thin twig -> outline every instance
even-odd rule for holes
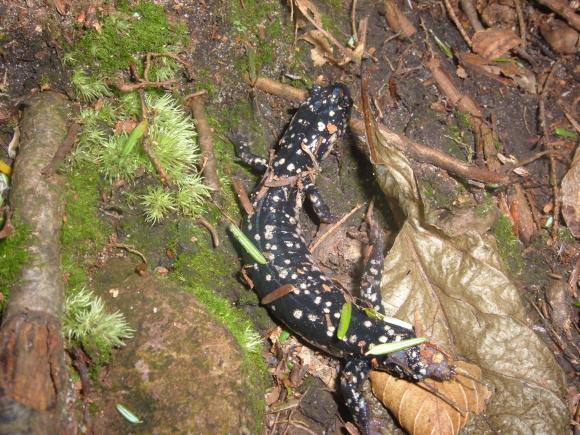
[[[145,132],[143,139],[143,150],[155,168],[159,176],[160,180],[162,184],[167,185],[169,181],[169,176],[156,155],[153,150],[150,142],[148,132]],[[145,96],[143,88],[139,89],[139,93],[141,104],[142,115],[142,119],[147,119],[147,110]]]
[[[119,243],[115,243],[110,246],[114,248],[122,249],[130,253],[134,254],[138,256],[142,259],[143,263],[148,264],[147,260],[143,253],[142,253],[132,246],[130,245]]]
[[[253,215],[254,211],[253,207],[246,190],[242,183],[240,179],[233,179],[232,183],[235,191],[245,212],[249,216]]]
[[[472,1],[473,0],[460,0],[460,3],[464,12],[467,16],[469,21],[475,32],[485,29],[479,19],[477,11]]]
[[[472,42],[469,36],[455,13],[452,6],[448,0],[442,0],[447,10],[447,12],[452,21],[467,44],[470,48],[472,46]]]
[[[135,83],[125,83],[119,80],[115,81],[109,81],[108,84],[116,87],[119,91],[124,92],[130,92],[141,89],[158,88],[162,88],[169,89],[179,82],[177,80],[155,81],[156,82],[148,81],[142,81]]]
[[[346,214],[339,220],[328,228],[329,229],[316,240],[311,243],[309,247],[310,252],[314,252],[321,243],[332,233],[338,228],[350,217],[358,210],[364,205],[362,204],[357,204],[351,211]]]
[[[188,102],[191,108],[193,116],[196,121],[196,126],[199,137],[199,144],[205,163],[203,170],[206,185],[212,190],[212,199],[219,200],[221,191],[219,178],[217,172],[217,163],[214,152],[213,139],[210,125],[206,115],[202,97],[190,98]]]
[[[213,247],[215,248],[219,247],[220,243],[217,231],[215,229],[208,221],[203,218],[200,217],[196,219],[196,223],[206,228],[210,234],[211,235]]]
[[[523,13],[521,5],[521,0],[514,0],[515,7],[518,20],[518,24],[520,36],[520,38],[522,41],[522,47],[525,47],[527,44],[527,35],[525,22]]]

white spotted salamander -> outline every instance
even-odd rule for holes
[[[253,261],[249,268],[249,274],[262,301],[274,292],[278,294],[267,306],[272,316],[285,325],[288,329],[314,346],[345,361],[340,380],[342,395],[356,422],[365,434],[371,431],[369,411],[361,392],[361,387],[372,368],[413,380],[419,380],[425,377],[448,378],[453,371],[446,361],[436,364],[424,362],[418,346],[384,356],[365,356],[366,352],[375,345],[416,337],[411,325],[395,319],[387,321],[369,317],[359,305],[353,305],[351,320],[346,337],[341,341],[336,334],[342,307],[346,301],[344,292],[320,271],[316,265],[301,234],[298,218],[303,199],[308,199],[321,222],[329,222],[333,217],[314,183],[314,176],[319,164],[328,154],[346,129],[352,102],[348,89],[341,83],[322,88],[314,86],[309,97],[299,107],[270,160],[251,154],[249,144],[238,137],[233,138],[240,159],[256,170],[266,174],[252,196],[254,212],[246,219],[244,231],[269,261],[264,266]],[[380,293],[380,284],[384,258],[384,238],[381,230],[373,226],[370,234],[373,245],[362,277],[361,302],[384,314]]]

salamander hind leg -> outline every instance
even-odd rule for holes
[[[258,156],[252,153],[250,149],[249,141],[242,135],[238,133],[231,133],[229,137],[230,140],[234,145],[236,149],[236,154],[240,160],[249,166],[257,172],[262,173],[266,172],[268,165],[268,161],[266,158]]]
[[[383,232],[376,224],[372,224],[370,231],[371,252],[365,267],[361,281],[361,298],[369,302],[375,311],[385,314],[381,301],[380,287],[384,262],[385,237]]]
[[[361,388],[368,376],[370,371],[370,366],[368,361],[362,360],[349,360],[346,364],[341,373],[340,384],[341,392],[345,403],[352,415],[354,420],[364,435],[370,434],[372,429],[371,425],[369,408],[362,394]]]
[[[328,206],[324,201],[318,189],[309,177],[306,177],[304,183],[304,191],[308,197],[315,213],[321,222],[326,223],[332,223],[337,219],[332,215]]]

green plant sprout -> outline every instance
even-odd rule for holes
[[[172,192],[166,189],[162,186],[149,187],[146,194],[142,195],[142,201],[141,203],[144,207],[145,219],[147,223],[155,224],[164,218],[169,213],[175,210],[175,198]]]
[[[118,312],[112,313],[107,312],[103,301],[91,291],[84,288],[66,298],[63,320],[63,334],[70,346],[82,346],[86,352],[96,351],[97,355],[108,357],[113,347],[119,347],[124,345],[124,340],[133,337],[134,330],[128,325],[122,313]]]
[[[98,99],[98,98],[111,95],[109,88],[102,82],[88,76],[81,70],[76,70],[72,76],[71,81],[79,98],[86,102],[92,102]]]

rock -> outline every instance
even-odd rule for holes
[[[242,356],[240,347],[230,332],[212,318],[194,297],[169,281],[131,274],[114,286],[119,291],[115,299],[104,289],[101,294],[109,309],[123,311],[129,323],[136,330],[134,338],[127,341],[126,346],[114,354],[114,362],[110,367],[101,371],[102,390],[91,397],[99,412],[93,417],[95,433],[111,434],[141,432],[160,434],[187,433],[217,434],[222,433],[255,433],[256,417],[241,370]],[[119,402],[143,420],[142,424],[134,425],[125,420],[114,408]],[[106,286],[111,280],[110,274],[95,282],[97,287]]]

